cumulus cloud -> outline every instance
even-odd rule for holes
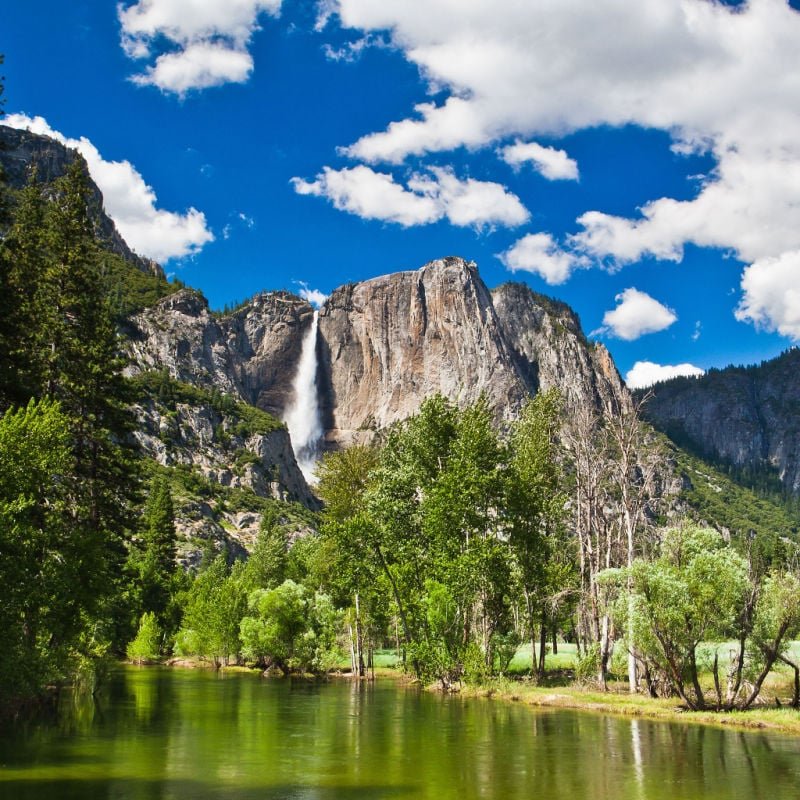
[[[228,83],[243,83],[247,81],[253,68],[253,60],[248,52],[209,42],[188,45],[184,50],[162,54],[157,58],[154,66],[148,66],[144,73],[133,76],[132,81],[139,85],[153,85],[165,91],[181,95],[193,89],[204,89]]]
[[[676,153],[705,152],[714,156],[716,168],[699,184],[694,198],[654,197],[629,219],[592,208],[578,218],[579,229],[567,245],[595,259],[619,265],[650,256],[679,262],[687,243],[731,251],[743,261],[758,262],[800,250],[800,231],[796,211],[800,204],[800,91],[798,87],[797,44],[800,39],[800,13],[783,0],[752,0],[738,5],[702,0],[609,0],[593,3],[566,3],[561,0],[475,0],[460,5],[456,15],[451,0],[338,0],[334,7],[343,26],[365,34],[383,31],[434,88],[450,92],[443,101],[423,102],[382,130],[364,135],[345,150],[348,155],[372,163],[399,163],[411,155],[489,146],[510,138],[556,137],[593,127],[633,125],[670,132]],[[740,318],[758,320],[756,306],[745,305]],[[780,322],[776,330],[793,330]]]
[[[497,256],[511,272],[523,271],[537,274],[549,284],[556,285],[564,283],[576,268],[588,266],[589,262],[585,257],[561,248],[549,233],[527,234],[519,240],[508,250]]]
[[[632,341],[646,334],[658,332],[667,328],[677,320],[677,316],[673,311],[645,293],[631,287],[616,296],[617,306],[604,314],[602,327],[595,333],[606,333],[627,341]]]
[[[754,262],[744,270],[741,282],[743,297],[735,312],[736,318],[741,321],[750,321],[758,327],[779,333],[796,341],[800,341],[800,250],[795,250],[774,258],[768,258]]]
[[[283,0],[139,0],[130,6],[118,5],[118,15],[121,26],[123,48],[129,57],[137,59],[151,58],[158,53],[154,63],[132,78],[136,84],[156,86],[165,92],[171,92],[182,96],[191,90],[247,81],[253,69],[253,60],[248,50],[252,35],[258,28],[260,14],[278,15]]]
[[[535,142],[526,142],[517,141],[512,145],[508,145],[500,150],[500,155],[503,160],[510,165],[517,168],[526,163],[530,163],[542,176],[549,180],[578,180],[579,176],[578,164],[575,160],[569,157],[566,151],[550,147],[545,147]]]
[[[329,295],[325,294],[321,290],[309,288],[308,282],[303,281],[294,281],[301,287],[298,293],[302,298],[306,300],[315,308],[320,308],[328,298]]]
[[[630,389],[639,389],[649,387],[656,383],[680,376],[688,376],[693,377],[703,375],[705,371],[689,363],[685,363],[674,365],[661,365],[648,361],[637,361],[625,376],[625,382]]]
[[[529,220],[529,214],[518,198],[499,184],[471,179],[461,180],[450,169],[430,168],[426,173],[414,173],[405,186],[395,181],[393,175],[375,171],[363,164],[354,167],[337,170],[327,167],[312,182],[296,177],[291,180],[297,194],[321,196],[328,199],[336,208],[364,218],[391,222],[407,227],[432,223],[446,218],[452,225],[478,228],[497,225],[513,227]]]
[[[129,161],[108,161],[103,158],[93,143],[85,137],[72,139],[53,129],[42,116],[30,117],[23,114],[12,114],[4,117],[4,124],[55,139],[68,147],[76,149],[86,160],[91,176],[103,194],[105,210],[114,221],[117,228],[130,247],[140,254],[160,262],[193,254],[215,238],[207,225],[205,215],[193,207],[182,214],[158,208],[156,193]]]

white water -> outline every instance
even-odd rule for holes
[[[311,326],[302,343],[301,356],[293,383],[293,402],[286,410],[284,417],[290,436],[296,460],[307,481],[315,482],[313,471],[319,456],[319,448],[323,432],[319,408],[316,380],[317,368],[317,350],[318,311],[315,310]]]

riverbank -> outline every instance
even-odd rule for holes
[[[766,730],[800,736],[800,711],[788,707],[760,706],[744,711],[719,712],[703,711],[690,711],[676,704],[676,699],[656,699],[641,695],[632,695],[623,690],[603,692],[580,686],[544,687],[518,681],[499,679],[481,686],[463,686],[458,695],[468,698],[474,697],[512,702],[539,708],[554,708],[569,709],[627,717],[707,725],[728,728],[732,727],[744,730]]]
[[[624,717],[707,725],[724,728],[737,728],[743,730],[766,730],[800,736],[800,711],[788,707],[758,706],[746,711],[717,712],[709,711],[690,711],[680,706],[675,698],[662,699],[628,693],[626,684],[612,685],[608,693],[586,686],[575,685],[555,686],[540,686],[522,679],[499,678],[478,686],[464,684],[453,694],[457,697],[497,700],[540,708],[569,709]],[[375,679],[390,680],[412,684],[417,681],[397,668],[379,667],[375,669]],[[182,658],[166,661],[167,666],[195,669],[213,669],[213,665],[206,661]],[[231,665],[220,669],[228,673],[261,673],[257,668]],[[328,679],[353,680],[352,674],[344,670],[327,674]],[[442,692],[437,683],[426,688],[432,692]],[[319,680],[319,676],[309,676],[298,676]]]

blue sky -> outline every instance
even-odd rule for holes
[[[215,308],[270,288],[321,290],[456,254],[475,261],[490,287],[513,278],[567,302],[579,313],[585,329],[607,344],[624,376],[639,362],[707,368],[771,358],[800,337],[800,12],[783,0],[753,0],[748,4],[687,0],[606,0],[584,6],[552,0],[321,0],[143,0],[124,3],[40,0],[6,5],[0,16],[0,52],[5,53],[7,122],[77,140],[123,234],[139,252],[161,259],[168,271],[204,291]],[[633,381],[664,374],[654,367],[640,367]]]

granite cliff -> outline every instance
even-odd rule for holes
[[[463,405],[485,394],[498,419],[513,418],[527,398],[541,389],[558,386],[569,406],[587,403],[599,410],[627,407],[631,400],[605,348],[586,341],[576,315],[568,307],[537,294],[522,284],[506,284],[491,292],[482,281],[474,264],[453,257],[434,261],[414,271],[401,272],[342,287],[334,291],[321,310],[319,328],[320,384],[326,438],[333,446],[368,437],[371,430],[380,429],[415,412],[424,398],[438,392]]]
[[[711,370],[699,378],[677,378],[656,385],[644,409],[645,417],[678,444],[712,461],[731,468],[747,482],[763,485],[771,476],[778,479],[785,492],[800,495],[800,350],[793,348],[776,358],[753,366]]]
[[[527,398],[540,390],[556,386],[563,392],[568,408],[586,404],[611,411],[629,407],[630,398],[605,347],[586,340],[576,316],[567,306],[537,294],[522,284],[506,284],[490,292],[473,265],[457,257],[433,261],[417,270],[396,273],[336,289],[319,311],[317,383],[326,441],[332,447],[371,437],[373,432],[415,413],[424,398],[438,392],[464,406],[485,393],[499,420],[513,418]],[[293,400],[291,386],[298,365],[302,340],[310,328],[313,310],[306,301],[285,292],[261,293],[228,315],[211,314],[203,297],[191,290],[182,290],[132,318],[129,334],[130,374],[165,368],[174,379],[228,393],[263,410],[282,417]]]

